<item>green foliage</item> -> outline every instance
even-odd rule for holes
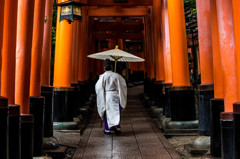
[[[56,27],[57,13],[57,7],[55,6],[53,7],[53,11],[52,26],[52,45],[55,45],[56,37]]]
[[[192,16],[196,16],[197,13],[196,8],[196,0],[184,0],[185,10],[185,11],[189,11],[190,10],[192,14]]]
[[[53,7],[53,11],[52,26],[52,43],[51,58],[51,78],[50,76],[51,85],[53,84],[53,80],[54,68],[54,64],[55,52],[56,36],[56,30],[57,14],[57,7],[55,4]]]
[[[190,4],[188,5],[192,8],[196,8],[196,0],[184,0],[185,5],[186,4]]]

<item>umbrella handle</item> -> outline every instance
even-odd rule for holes
[[[117,60],[115,58],[115,65],[114,72],[116,72],[117,64]]]

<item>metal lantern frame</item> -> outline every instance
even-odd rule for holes
[[[58,3],[58,7],[59,6],[61,7],[60,18],[60,23],[63,20],[68,20],[69,23],[74,22],[72,21],[77,20],[82,21],[82,6],[85,6],[86,4],[74,1],[68,1],[66,2]],[[69,11],[68,13],[63,14],[63,9],[67,9],[65,8],[66,6]],[[79,9],[79,12],[73,12],[75,11],[77,10],[75,9]]]

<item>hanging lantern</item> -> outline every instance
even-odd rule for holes
[[[81,6],[85,5],[87,5],[79,2],[71,1],[66,1],[68,2],[63,2],[58,4],[58,6],[61,6],[60,19],[60,23],[62,20],[66,20],[70,23],[75,20],[76,20],[82,21],[82,10]]]

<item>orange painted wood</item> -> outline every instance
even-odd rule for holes
[[[136,21],[131,22],[133,21],[127,22],[100,22],[96,21],[98,22],[94,22],[94,26],[93,26],[95,31],[127,31],[132,30],[136,32],[138,31],[142,31],[144,30],[144,26],[142,21],[138,21],[134,22]]]
[[[78,81],[84,81],[84,66],[87,68],[87,65],[83,65],[85,64],[83,63],[87,60],[83,60],[85,59],[84,56],[85,56],[84,49],[85,46],[83,45],[85,45],[84,40],[85,36],[84,35],[86,34],[84,28],[85,30],[84,24],[85,26],[85,21],[84,19],[82,23],[80,23],[79,30],[79,44],[78,42],[79,48],[79,56],[78,71],[79,69],[78,77]]]
[[[170,40],[169,23],[168,11],[167,0],[162,0],[162,21],[163,27],[162,27],[163,45],[164,63],[164,71],[165,83],[172,83],[172,68],[171,57]]]
[[[224,98],[224,94],[223,79],[223,74],[221,62],[219,38],[219,33],[217,15],[216,4],[216,0],[211,0],[211,13],[212,31],[212,42],[213,60],[213,64],[214,90],[214,98]]]
[[[100,8],[94,6],[90,6],[88,10],[88,15],[91,16],[143,16],[147,15],[149,11],[149,7],[148,6],[144,7],[138,6],[140,7],[128,8],[123,8],[119,6],[114,7]]]
[[[167,0],[168,4],[169,22],[170,34],[171,50],[172,68],[173,82],[173,86],[189,86],[190,84],[189,70],[188,57],[187,45],[186,30],[185,22],[184,9],[184,2],[180,0]]]
[[[238,87],[238,102],[240,99],[240,30],[239,32],[240,28],[240,21],[239,17],[240,13],[240,1],[238,0],[232,0],[233,13],[234,27],[235,43],[236,56],[237,66],[238,69],[237,70]]]
[[[78,83],[78,79],[79,69],[78,65],[79,67],[79,59],[80,53],[79,55],[80,44],[79,46],[80,40],[80,23],[82,22],[76,21],[76,26],[77,24],[76,29],[76,43],[75,50],[76,48],[75,54],[74,65],[75,69],[74,82],[74,83]]]
[[[153,6],[154,20],[153,18],[154,26],[154,39],[156,60],[156,81],[163,81],[165,80],[164,73],[164,65],[163,50],[163,46],[161,29],[162,23],[162,18],[161,13],[162,15],[161,8],[162,4],[161,1],[157,0],[154,0]]]
[[[59,40],[56,40],[60,38],[61,32],[60,26],[61,27],[59,20],[60,22],[60,16],[61,8],[59,5],[57,8],[57,18],[56,29],[56,33],[55,48],[55,52],[58,52],[59,44]]]
[[[89,53],[87,54],[91,54],[95,53],[95,41],[94,37],[93,33],[94,34],[92,29],[93,25],[93,18],[90,18],[89,22],[89,26],[88,41],[89,41],[88,43]],[[95,71],[94,73],[95,69],[94,71],[95,68],[94,65],[95,67],[94,63],[94,59],[91,59],[90,57],[89,62],[89,66],[88,64],[89,68],[89,72],[92,72],[92,76],[94,80],[95,76]]]
[[[153,0],[128,0],[128,3],[114,3],[114,1],[112,0],[102,0],[104,1],[96,0],[88,0],[88,5],[97,6],[112,6],[116,5],[117,6],[121,5],[128,6],[152,6],[153,4]]]
[[[4,14],[4,8],[5,0],[0,0],[0,5],[1,3],[0,8],[0,15],[2,15],[0,18],[0,55],[3,55],[2,54],[2,47],[3,33],[3,28]],[[1,56],[0,57],[0,71],[1,69],[1,63],[2,59],[1,61]],[[0,79],[1,77],[1,72],[0,74]],[[0,91],[1,89],[1,84],[0,86]]]
[[[41,77],[41,85],[48,86],[50,85],[50,78],[51,60],[51,53],[52,35],[52,21],[53,5],[53,1],[51,0],[46,0],[45,11],[45,15],[46,21],[44,24],[44,32],[43,39],[42,56],[42,60]]]
[[[91,59],[87,57],[89,54],[94,53],[91,47],[92,47],[91,38],[92,40],[92,34],[91,30],[93,23],[92,18],[87,16],[87,7],[85,7],[85,9],[84,13],[86,17],[84,23],[83,27],[84,32],[83,30],[84,35],[83,40],[84,47],[83,48],[83,62],[82,66],[83,68],[82,70],[83,80],[86,81],[90,78],[89,77],[90,72],[93,72],[93,59]],[[93,79],[93,74],[92,77]]]
[[[86,68],[85,70],[84,68],[85,80],[88,80],[90,76],[89,76],[91,71],[90,68],[91,62],[90,58],[87,57],[88,54],[90,54],[90,48],[86,46],[88,46],[90,42],[89,39],[89,35],[91,31],[90,28],[92,24],[91,23],[90,18],[92,18],[88,16],[87,20],[86,18],[86,23],[85,25],[86,29],[86,33],[85,35],[87,40],[84,42],[86,43],[85,46],[87,47],[84,47],[85,51],[84,49],[85,56],[84,56],[86,60],[85,59],[84,61],[84,65],[88,66],[87,70]],[[87,13],[87,9],[85,13],[87,16],[88,11]],[[85,62],[86,61],[86,64]]]
[[[196,1],[197,7],[198,27],[199,50],[200,54],[200,58],[201,76],[201,84],[213,84],[213,65],[212,46],[212,39],[211,20],[211,11],[210,0],[198,0]]]
[[[146,30],[147,46],[147,52],[149,60],[149,68],[148,72],[151,79],[155,78],[155,57],[153,41],[153,31],[152,33],[153,27],[152,14],[148,14],[146,17]]]
[[[72,23],[70,24],[66,21],[63,21],[59,22],[60,24],[60,29],[61,35],[55,40],[58,40],[58,48],[56,53],[55,51],[55,55],[54,74],[54,81],[53,86],[56,87],[69,87],[71,86],[71,82],[72,64],[72,39],[73,41],[72,34],[73,25]]]
[[[9,104],[15,104],[15,77],[16,57],[16,46],[17,26],[17,18],[18,0],[14,0],[12,1],[5,1],[4,14],[3,38],[2,53],[2,65],[1,86],[1,96],[8,98]]]
[[[123,39],[121,38],[126,39],[137,40],[141,40],[145,37],[143,37],[143,33],[141,32],[139,33],[116,33],[106,34],[96,33],[95,35],[95,39],[101,40],[110,39]],[[114,46],[113,48],[115,48]]]
[[[71,83],[76,83],[75,80],[76,67],[75,66],[76,53],[77,53],[76,47],[77,43],[76,44],[77,36],[77,24],[74,20],[74,22],[72,22],[73,27],[72,32],[72,39],[73,37],[72,42],[72,52],[71,57],[72,55],[72,61],[71,65],[72,71]]]
[[[30,89],[30,96],[40,96],[41,94],[41,72],[42,60],[42,56],[43,36],[44,30],[45,10],[45,4],[46,0],[35,0],[34,13],[34,20],[33,33],[32,50],[31,69]]]
[[[147,36],[147,20],[146,15],[143,20],[144,20],[144,26],[145,24],[144,33],[144,50],[145,64],[144,62],[145,66],[145,72],[147,72],[147,74],[146,78],[150,78],[150,74],[149,69],[150,65],[149,60],[149,55],[147,49],[147,39],[148,41]]]
[[[92,54],[96,51],[93,50],[95,50],[95,46],[93,37],[93,33],[91,29],[93,25],[93,19],[91,16],[88,20],[87,25],[86,25],[88,30],[88,34],[86,36],[88,39],[88,54]],[[87,59],[88,65],[87,63],[88,68],[86,69],[89,71],[85,71],[85,72],[88,78],[88,73],[92,72],[90,73],[92,73],[92,77],[93,79],[95,78],[94,73],[94,62],[93,64],[94,60],[89,58]]]
[[[33,30],[33,26],[34,4],[34,0],[31,1],[27,0],[20,0],[18,3],[18,9],[17,30],[17,34],[16,55],[16,69],[15,96],[15,103],[21,106],[21,113],[24,114],[28,114],[29,112],[29,101],[30,79],[31,57],[32,40]]]
[[[119,49],[124,50],[123,39],[118,39],[118,43]]]
[[[87,8],[86,6],[85,13],[86,18],[85,20],[84,31],[85,29],[84,34],[84,39],[88,39],[86,40],[84,40],[84,46],[83,51],[84,55],[83,53],[84,56],[83,57],[84,59],[83,66],[85,66],[87,67],[83,69],[84,80],[87,81],[89,78],[90,69],[89,64],[90,66],[90,60],[87,56],[89,53],[90,48],[88,47],[89,45],[89,34],[90,28],[89,30],[90,23],[90,19],[87,15]]]
[[[238,101],[237,80],[237,75],[236,70],[237,72],[236,63],[235,45],[234,40],[233,22],[232,9],[232,5],[231,1],[227,0],[218,0],[216,1],[217,11],[217,15],[219,31],[220,50],[221,58],[221,62],[223,71],[224,91],[224,99],[225,111],[228,112],[232,112],[233,110],[233,103],[237,102]]]

